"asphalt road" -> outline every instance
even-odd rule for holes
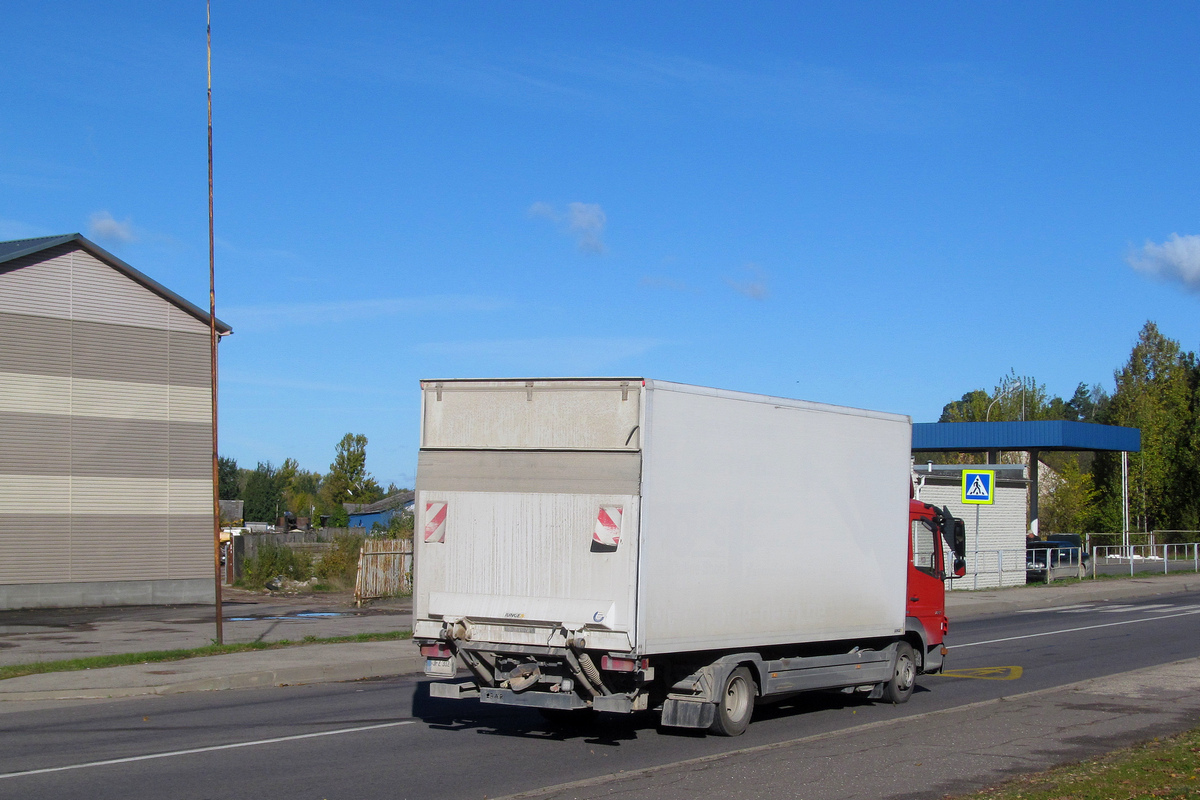
[[[408,679],[76,703],[44,703],[33,709],[0,711],[0,797],[113,798],[173,797],[178,798],[483,798],[825,733],[1200,656],[1200,592],[1122,603],[1112,602],[1019,613],[953,624],[948,668],[963,675],[1014,678],[1010,680],[925,676],[908,704],[893,707],[824,694],[759,708],[748,732],[735,740],[657,728],[650,715],[606,721],[579,729],[550,729],[535,712],[428,698],[424,681]],[[955,747],[954,731],[946,731],[946,747]]]

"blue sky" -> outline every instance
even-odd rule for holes
[[[394,3],[215,2],[213,28],[218,314],[236,330],[221,346],[221,450],[246,466],[295,456],[305,468],[326,471],[342,433],[368,435],[368,467],[382,483],[412,484],[421,378],[592,375],[643,376],[892,411],[934,421],[945,403],[1016,370],[1069,397],[1078,381],[1108,386],[1147,318],[1190,350],[1200,346],[1200,107],[1196,4]],[[98,6],[74,3],[11,4],[0,71],[0,239],[79,231],[192,301],[207,306],[204,4],[116,2]]]

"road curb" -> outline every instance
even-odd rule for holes
[[[10,692],[0,692],[0,702],[51,700],[102,699],[255,688],[290,686],[352,681],[423,674],[425,660],[409,656],[348,664],[294,667],[251,671],[164,684],[133,687],[58,689]]]

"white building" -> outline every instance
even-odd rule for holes
[[[1020,464],[964,465],[919,465],[914,465],[914,489],[919,500],[940,507],[948,506],[951,513],[965,522],[967,546],[967,575],[947,583],[952,590],[979,589],[1021,585],[1025,584],[1025,547],[1027,527],[1027,506],[1029,482],[1025,466]],[[988,506],[962,503],[962,469],[982,469],[995,471],[994,503]]]

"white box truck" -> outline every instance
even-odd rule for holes
[[[917,674],[941,669],[946,629],[943,579],[961,565],[962,525],[946,512],[911,499],[911,421],[905,416],[636,378],[424,381],[416,494],[414,632],[432,678],[470,677],[430,684],[431,696],[533,707],[558,717],[587,709],[621,713],[660,708],[663,725],[705,728],[727,736],[743,732],[757,700],[819,689],[839,689],[900,703],[909,697]]]

